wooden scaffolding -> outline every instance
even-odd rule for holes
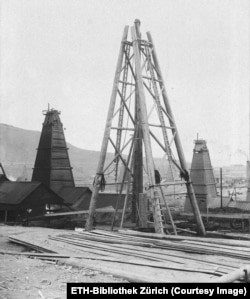
[[[140,21],[136,19],[131,29],[132,42],[128,40],[129,25],[124,28],[116,70],[100,156],[94,183],[94,188],[89,208],[89,213],[86,224],[85,230],[92,229],[98,193],[103,190],[104,184],[115,184],[119,202],[122,195],[126,194],[121,220],[122,226],[129,197],[132,193],[132,221],[137,222],[140,215],[138,211],[140,202],[146,197],[149,202],[149,209],[151,209],[156,233],[164,233],[165,225],[162,207],[166,210],[175,234],[176,230],[164,191],[170,186],[185,185],[189,196],[197,226],[197,233],[205,236],[205,231],[188,171],[178,131],[167,95],[165,86],[151,34],[147,31],[147,39],[142,39],[140,31]],[[156,166],[155,157],[162,157],[161,165]],[[106,153],[115,152],[112,159]],[[164,177],[165,171],[171,174],[168,178]],[[179,176],[174,175],[178,170]]]

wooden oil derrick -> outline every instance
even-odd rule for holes
[[[191,166],[190,175],[193,185],[194,190],[199,208],[200,212],[207,212],[209,205],[217,196],[216,184],[214,176],[213,171],[212,165],[206,141],[202,139],[198,139],[194,141],[195,146],[194,146],[192,163]],[[185,212],[189,212],[192,211],[189,199],[187,199],[185,205]]]
[[[164,233],[165,225],[162,208],[165,207],[171,222],[175,234],[176,231],[168,205],[168,201],[165,195],[166,188],[173,185],[186,185],[187,190],[197,224],[197,230],[200,235],[205,235],[205,231],[189,175],[177,128],[167,95],[154,44],[151,35],[147,32],[147,40],[142,39],[140,31],[140,21],[136,20],[131,29],[132,41],[128,41],[129,26],[125,27],[123,34],[116,70],[107,118],[100,156],[94,183],[94,188],[89,208],[89,213],[85,229],[91,231],[99,191],[103,190],[104,184],[113,184],[105,179],[108,174],[114,173],[114,184],[119,185],[118,202],[122,194],[126,193],[121,222],[121,226],[124,218],[129,195],[133,194],[132,207],[132,217],[134,221],[138,220],[137,214],[139,198],[143,198],[140,194],[146,189],[152,212],[153,220],[156,233]],[[160,174],[155,165],[155,156],[161,157],[169,169],[177,168],[180,174],[179,178],[173,181],[162,183],[160,177],[164,178],[164,174]],[[123,164],[125,169],[122,182],[117,181],[120,164]],[[106,153],[114,151],[114,158],[108,161]]]
[[[63,187],[74,187],[75,185],[71,166],[68,153],[68,149],[66,143],[63,126],[59,116],[60,112],[57,110],[48,108],[48,110],[44,111],[45,119],[43,124],[43,128],[41,134],[36,158],[32,177],[32,181],[40,181],[53,190],[57,191]]]

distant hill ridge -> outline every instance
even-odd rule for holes
[[[34,165],[41,132],[24,129],[5,124],[0,123],[0,161],[3,165],[8,175],[14,178],[17,178],[23,175],[24,167],[27,169],[28,179],[31,179],[32,171]],[[73,168],[74,176],[75,180],[82,180],[82,182],[87,179],[88,183],[93,180],[92,176],[96,171],[99,155],[98,151],[87,150],[78,148],[69,143],[67,143],[71,165]]]
[[[20,178],[26,175],[29,181],[31,178],[36,156],[41,132],[19,128],[11,125],[0,123],[0,161],[3,165],[8,176],[14,179]],[[77,185],[85,185],[92,184],[93,180],[93,176],[96,172],[96,170],[100,152],[98,151],[87,150],[76,147],[69,143],[67,143],[69,150],[69,156],[71,165],[73,168],[73,175]],[[246,165],[232,165],[230,166],[224,166],[223,171],[224,175],[231,175],[235,177],[245,177],[246,173]],[[154,159],[159,168],[162,163],[162,159]],[[214,167],[212,160],[212,164],[217,177],[219,177],[219,168]],[[113,158],[113,154],[108,154],[109,159]]]

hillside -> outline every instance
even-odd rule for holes
[[[40,137],[40,132],[38,131],[27,130],[18,128],[4,124],[0,124],[0,161],[3,165],[7,173],[11,178],[16,179],[21,176],[27,176],[28,180],[31,180],[32,170],[34,166],[38,145]],[[68,143],[70,161],[73,168],[74,177],[77,184],[87,184],[92,183],[93,179],[92,176],[96,171],[97,164],[100,152],[80,149]]]
[[[0,161],[3,165],[8,176],[14,179],[17,179],[21,177],[30,180],[32,175],[32,170],[35,161],[37,149],[40,137],[40,132],[38,131],[27,130],[4,124],[0,124]],[[88,150],[78,148],[69,143],[67,143],[71,165],[73,169],[74,178],[77,185],[85,185],[92,184],[93,180],[93,176],[96,172],[96,169],[99,157],[99,152]],[[246,177],[246,165],[233,165],[223,167],[223,175],[229,177]],[[157,166],[161,173],[164,172],[161,158],[155,160]],[[212,164],[214,168],[215,176],[219,178],[219,168],[214,166],[212,160]],[[110,160],[113,155],[110,154]]]
[[[0,162],[2,163],[7,174],[12,179],[25,179],[30,180],[31,178],[36,156],[38,146],[40,138],[40,132],[38,131],[27,130],[4,124],[0,124]],[[73,173],[75,181],[77,185],[92,185],[93,181],[93,177],[96,172],[97,165],[99,157],[99,152],[88,150],[78,148],[69,143],[67,143],[69,150],[69,156],[71,165],[73,168]],[[163,163],[162,159],[155,159],[156,168],[163,174],[168,167]],[[110,161],[113,158],[113,154],[108,154],[107,157]]]

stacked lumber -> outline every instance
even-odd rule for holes
[[[61,263],[68,264],[79,267],[83,267],[118,276],[133,282],[208,282],[223,280],[227,276],[226,280],[231,279],[240,281],[244,278],[241,274],[249,271],[250,267],[246,265],[246,260],[250,259],[250,242],[246,241],[191,237],[187,237],[151,234],[138,232],[130,230],[122,230],[118,232],[99,230],[88,232],[81,229],[73,232],[57,233],[40,236],[37,234],[33,233],[32,240],[29,245],[28,239],[32,238],[26,234],[20,235],[14,238],[11,236],[10,241],[27,246],[40,252],[35,258],[39,258],[44,254],[44,258],[57,260]]]

